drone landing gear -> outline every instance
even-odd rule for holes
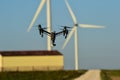
[[[50,45],[53,47],[57,45],[55,44]]]
[[[53,44],[53,46],[56,46],[56,44]]]

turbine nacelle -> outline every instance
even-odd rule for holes
[[[74,24],[75,27],[78,27],[80,25],[78,24]]]

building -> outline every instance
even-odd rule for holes
[[[60,52],[56,51],[0,51],[0,71],[37,71],[52,70],[63,70],[64,66],[64,60],[63,56]]]

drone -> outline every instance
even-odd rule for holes
[[[60,27],[63,27],[62,31],[58,32],[54,31],[55,32],[49,32],[45,30],[47,28],[42,28],[41,24],[39,24],[38,27],[39,33],[41,36],[42,38],[44,34],[48,34],[46,35],[50,36],[51,40],[53,46],[56,46],[55,41],[57,36],[62,34],[65,38],[66,40],[69,30],[67,29],[72,27],[62,26]]]

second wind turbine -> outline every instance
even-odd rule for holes
[[[85,24],[79,24],[77,21],[76,17],[73,12],[67,0],[65,0],[65,2],[67,6],[69,12],[72,18],[74,25],[73,23],[73,27],[66,40],[64,43],[63,48],[64,48],[70,39],[73,33],[74,33],[74,40],[75,44],[74,42],[75,46],[75,70],[78,70],[79,69],[78,64],[78,52],[79,54],[78,48],[79,44],[78,46],[78,27],[85,28],[104,28],[104,26],[100,26]]]

